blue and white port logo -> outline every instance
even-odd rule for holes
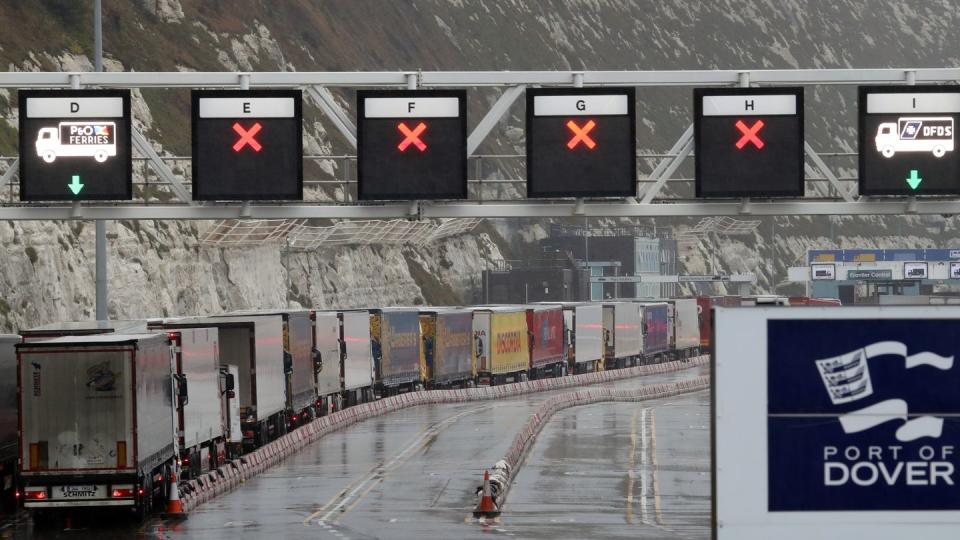
[[[956,319],[876,319],[808,320],[768,320],[767,463],[769,511],[960,510],[960,366],[956,360],[960,345]]]
[[[921,366],[929,366],[941,370],[950,370],[954,364],[954,356],[944,357],[931,352],[919,352],[909,356],[906,344],[896,341],[884,341],[871,344],[859,349],[836,357],[818,360],[815,363],[832,403],[838,405],[854,402],[862,403],[869,402],[874,393],[871,381],[868,360],[877,357],[885,357],[894,361],[902,359],[907,370]],[[897,429],[895,436],[898,441],[907,442],[925,437],[938,438],[942,432],[944,419],[934,416],[922,416],[910,418],[908,401],[901,399],[885,399],[839,416],[839,421],[845,433],[858,433],[888,422],[903,422],[902,426]]]

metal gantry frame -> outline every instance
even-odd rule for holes
[[[693,127],[689,127],[641,185],[636,198],[612,200],[559,200],[386,202],[379,204],[290,202],[284,203],[195,203],[184,185],[138,130],[133,133],[133,144],[182,204],[116,203],[69,203],[63,204],[5,203],[0,206],[0,220],[117,219],[383,219],[532,217],[537,218],[580,216],[628,217],[701,216],[960,214],[960,198],[857,198],[855,186],[847,189],[808,142],[803,148],[812,165],[806,164],[808,174],[818,172],[834,187],[840,197],[758,200],[695,200],[658,197],[660,191],[693,150]],[[399,88],[498,87],[505,89],[468,137],[468,155],[473,154],[528,86],[625,86],[648,87],[672,86],[829,85],[950,83],[960,82],[960,68],[914,69],[706,70],[674,71],[426,71],[323,72],[0,72],[0,88],[209,88],[234,89],[278,87],[303,89],[352,146],[356,146],[356,125],[330,92],[330,88],[392,87]],[[11,181],[19,166],[15,159],[0,177],[0,188]]]

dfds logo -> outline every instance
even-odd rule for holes
[[[959,510],[960,459],[960,369],[954,359],[960,347],[956,320],[776,320],[768,322],[768,461],[770,510]]]

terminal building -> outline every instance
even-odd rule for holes
[[[960,249],[849,249],[845,250],[808,250],[807,267],[791,268],[791,281],[804,281],[808,283],[808,296],[816,298],[838,298],[844,305],[870,304],[916,303],[921,299],[908,297],[960,296]]]
[[[676,241],[666,236],[667,231],[655,231],[651,228],[641,226],[589,227],[581,225],[552,224],[549,235],[540,242],[541,253],[537,257],[526,260],[506,261],[483,273],[483,303],[524,303],[540,301],[593,301],[618,298],[645,298],[676,295],[676,283],[642,283],[637,280],[631,282],[628,277],[639,275],[668,275],[677,273],[677,252]],[[615,282],[599,282],[598,278],[623,276],[629,279]]]

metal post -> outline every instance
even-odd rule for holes
[[[106,225],[105,220],[96,220],[95,225],[95,296],[96,300],[95,313],[97,320],[108,320],[107,292]],[[101,0],[95,0],[94,7],[94,68],[97,73],[103,71],[102,58],[102,11]]]

